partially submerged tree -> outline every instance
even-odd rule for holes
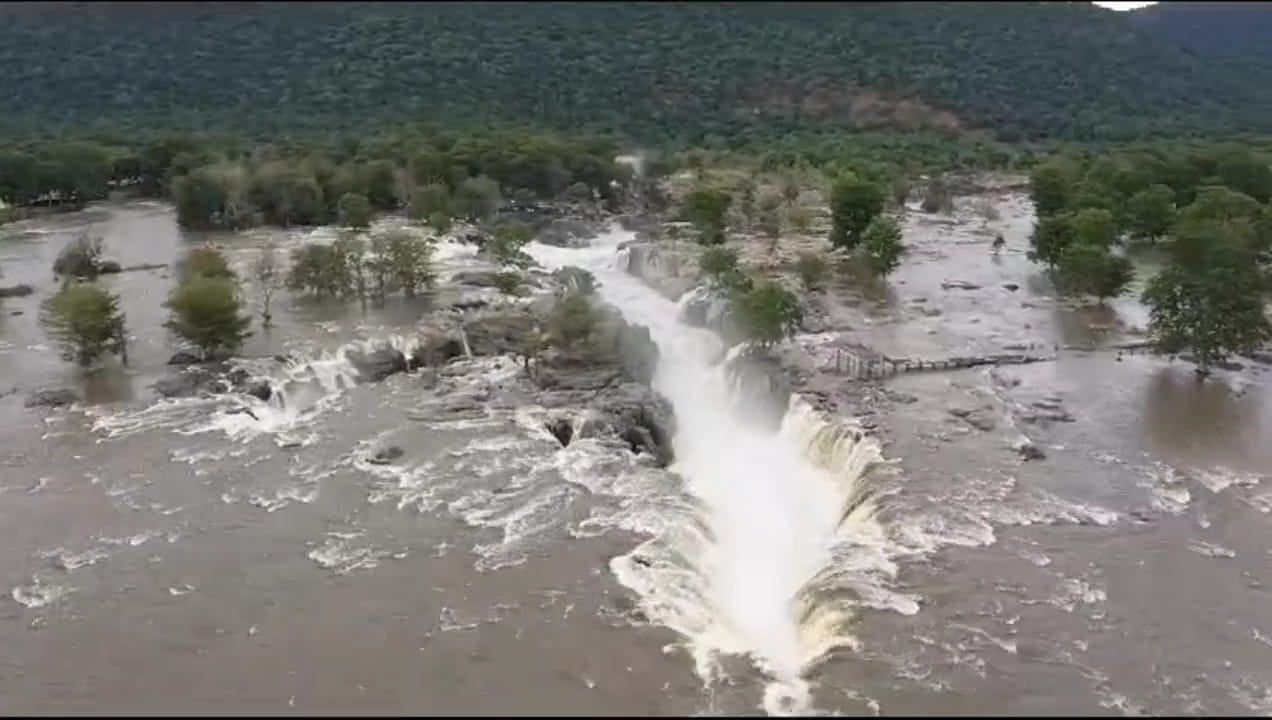
[[[69,242],[59,253],[53,265],[53,271],[55,275],[91,279],[96,278],[100,272],[102,264],[103,242],[101,238],[84,234],[79,235]]]
[[[943,176],[937,176],[929,179],[925,185],[921,208],[925,213],[934,213],[949,214],[953,209],[953,203],[950,190]]]
[[[805,290],[812,291],[820,288],[828,272],[828,263],[822,254],[814,252],[805,252],[799,254],[795,264],[795,269]]]
[[[727,212],[733,198],[723,190],[705,187],[698,187],[689,193],[684,200],[682,210],[684,218],[693,224],[698,233],[698,241],[705,245],[723,243]]]
[[[711,282],[722,288],[728,288],[735,285],[741,274],[738,255],[735,250],[722,246],[711,246],[704,249],[699,256],[698,266],[701,274]]]
[[[424,185],[418,186],[412,191],[407,213],[413,219],[419,221],[428,220],[432,225],[431,218],[436,212],[450,219],[452,210],[450,193],[445,185],[441,183],[431,183]]]
[[[369,227],[374,211],[366,196],[353,193],[346,193],[340,197],[337,207],[337,215],[339,224],[346,228],[357,229],[363,229]]]
[[[889,275],[899,266],[901,256],[906,251],[901,241],[901,230],[894,220],[886,217],[876,217],[865,230],[862,242],[862,248],[872,271],[882,277]]]
[[[275,293],[283,284],[284,279],[275,248],[272,243],[266,243],[258,252],[251,266],[251,279],[259,302],[262,322],[262,327],[269,328],[272,322],[272,300]]]
[[[1134,276],[1133,266],[1128,258],[1114,253],[1108,246],[1078,242],[1067,247],[1061,254],[1055,273],[1056,284],[1063,292],[1095,296],[1102,305],[1106,298],[1115,297],[1125,292]]]
[[[765,347],[779,342],[797,330],[802,319],[802,310],[795,295],[771,279],[763,279],[753,283],[749,290],[736,292],[733,305],[744,331],[751,340]]]
[[[117,354],[123,363],[127,365],[125,318],[119,307],[119,298],[115,294],[89,283],[66,282],[57,293],[44,302],[42,317],[43,323],[56,342],[63,360],[74,362],[82,368],[91,367],[103,353]]]
[[[496,288],[504,295],[511,297],[519,296],[522,280],[520,272],[514,269],[510,269],[495,273],[493,277],[493,281]]]
[[[221,251],[212,245],[207,244],[189,248],[181,259],[177,262],[176,273],[178,282],[183,282],[195,276],[218,277],[232,279],[236,279],[236,274],[230,266],[227,259]]]
[[[1165,269],[1149,282],[1143,294],[1143,300],[1150,308],[1149,332],[1159,352],[1173,354],[1188,350],[1196,357],[1198,374],[1205,375],[1213,365],[1223,361],[1233,352],[1251,352],[1272,338],[1272,329],[1264,312],[1261,290],[1262,281],[1250,250],[1241,239],[1225,233],[1223,224],[1215,224],[1210,236],[1177,240],[1181,245],[1172,250],[1172,259]]]
[[[551,333],[554,343],[566,351],[574,348],[578,343],[590,340],[598,321],[596,310],[586,296],[581,292],[572,290],[565,292],[558,296],[552,312]]]
[[[456,215],[464,218],[471,222],[483,221],[493,217],[502,202],[499,184],[485,175],[464,179],[457,188],[452,201],[453,210]]]
[[[171,313],[164,325],[173,333],[197,347],[206,355],[219,350],[235,353],[249,335],[250,316],[240,314],[243,304],[234,281],[223,277],[194,276],[174,288],[164,305]]]
[[[1136,193],[1127,200],[1125,215],[1126,228],[1133,239],[1153,242],[1167,233],[1175,219],[1175,193],[1169,186],[1157,184]]]
[[[407,298],[414,298],[421,288],[431,288],[435,279],[432,268],[433,244],[426,239],[408,231],[395,231],[388,234],[384,244],[384,248],[396,287],[401,288]]]
[[[489,243],[489,248],[496,261],[502,264],[513,264],[519,260],[522,249],[534,237],[534,231],[529,225],[521,221],[514,220],[501,223],[494,228]]]
[[[830,241],[835,247],[851,249],[861,242],[862,234],[874,219],[881,214],[884,204],[884,191],[873,183],[863,180],[850,173],[836,180],[832,186],[830,196],[830,206],[832,218]]]

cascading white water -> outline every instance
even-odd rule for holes
[[[615,231],[599,237],[589,249],[564,249],[533,244],[529,252],[549,269],[576,264],[597,274],[600,295],[619,309],[627,321],[648,327],[661,353],[653,386],[673,404],[677,422],[674,471],[682,477],[692,501],[664,511],[699,515],[659,524],[667,530],[611,565],[621,581],[641,595],[645,612],[655,621],[675,629],[688,637],[699,674],[708,682],[714,674],[716,654],[747,654],[774,679],[765,693],[764,708],[772,713],[807,710],[808,688],[801,675],[832,648],[851,643],[843,624],[850,615],[841,590],[852,590],[851,573],[837,570],[844,547],[860,546],[881,535],[861,486],[867,468],[880,456],[877,444],[858,433],[822,421],[796,396],[777,434],[739,415],[721,362],[721,342],[713,333],[681,324],[677,306],[623,271],[631,253],[617,246],[632,234]],[[880,563],[870,562],[854,571],[863,576],[879,570]]]

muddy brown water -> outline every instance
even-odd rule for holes
[[[729,675],[704,686],[675,632],[645,623],[638,596],[615,580],[609,562],[641,542],[641,533],[588,520],[621,515],[626,506],[590,480],[582,485],[561,475],[566,461],[587,459],[599,485],[633,467],[569,455],[534,427],[533,411],[512,407],[449,423],[422,419],[437,397],[418,375],[350,388],[276,432],[245,428],[216,413],[221,401],[158,403],[148,385],[166,373],[173,344],[160,327],[170,279],[165,271],[130,272],[105,280],[120,292],[133,336],[130,368],[111,365],[86,378],[56,358],[38,324],[38,302],[54,287],[48,268],[61,245],[85,228],[101,234],[122,264],[174,261],[183,247],[213,237],[242,265],[262,240],[296,243],[310,231],[268,231],[210,236],[181,233],[163,204],[129,203],[0,228],[0,266],[6,283],[29,282],[38,293],[0,304],[0,393],[0,446],[0,713],[425,713],[610,714],[758,713],[764,678],[743,662],[728,662]],[[1186,364],[1108,349],[1135,336],[1146,316],[1132,296],[1095,309],[1063,305],[1024,254],[1032,215],[1019,194],[992,197],[1002,219],[984,222],[963,202],[954,221],[910,213],[905,232],[911,251],[882,298],[846,292],[831,304],[834,323],[891,356],[929,358],[1023,347],[1056,360],[1027,366],[904,375],[885,383],[901,400],[873,419],[896,466],[880,511],[897,537],[932,550],[901,558],[892,590],[916,599],[917,613],[867,605],[853,624],[858,644],[807,669],[817,711],[849,713],[1272,713],[1272,443],[1272,404],[1264,368],[1254,364],[1198,384]],[[403,334],[430,310],[427,301],[368,311],[289,298],[279,297],[275,330],[255,335],[243,352],[265,367],[276,352],[314,355],[352,340]],[[516,367],[492,361],[452,379],[455,394],[497,384]],[[25,409],[25,396],[45,387],[73,387],[84,400],[68,410]],[[407,449],[405,460],[388,470],[365,463],[366,448],[388,439]],[[1023,434],[1045,451],[1046,460],[1024,462],[1012,448]],[[1073,421],[1025,419],[1059,406]],[[975,428],[950,409],[974,410],[989,430]],[[1008,246],[993,258],[989,242],[1001,230]],[[949,279],[977,284],[976,290],[941,289]]]

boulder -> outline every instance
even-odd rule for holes
[[[970,290],[975,290],[980,289],[981,286],[967,281],[954,280],[952,281],[943,281],[941,284],[942,289],[947,290],[953,289]]]
[[[470,349],[475,356],[486,356],[518,353],[523,349],[526,336],[540,322],[534,315],[522,308],[507,307],[487,310],[473,316],[462,326]]]
[[[594,227],[583,221],[563,218],[559,218],[551,221],[539,230],[535,240],[541,243],[558,247],[575,248],[581,248],[590,246],[590,241],[598,235]]]
[[[993,418],[979,412],[968,415],[964,418],[965,422],[977,429],[983,431],[990,431],[994,429],[995,425]]]
[[[0,287],[0,298],[11,297],[22,297],[30,295],[34,292],[32,286],[24,284]]]
[[[168,365],[192,365],[201,363],[202,359],[197,353],[191,351],[183,350],[172,355],[167,362]]]
[[[72,390],[62,389],[41,390],[34,393],[24,401],[24,407],[28,408],[43,407],[59,407],[71,404],[77,400],[77,396]]]
[[[262,401],[268,401],[273,394],[272,387],[268,380],[262,380],[250,381],[245,387],[244,392]]]
[[[462,340],[455,334],[448,333],[443,330],[438,329],[425,334],[414,347],[408,360],[409,370],[413,370],[418,368],[444,365],[452,359],[463,356],[464,352]]]
[[[1046,458],[1045,454],[1037,445],[1027,440],[1017,445],[1015,449],[1024,461],[1041,460]]]
[[[119,274],[122,270],[122,266],[117,261],[111,260],[104,260],[99,263],[98,270],[98,274]]]
[[[231,384],[218,372],[218,368],[210,368],[206,366],[189,367],[184,371],[160,379],[151,385],[154,390],[164,397],[172,398],[193,396],[205,392],[217,394],[230,392]]]
[[[564,417],[561,417],[550,420],[545,423],[545,428],[555,437],[562,447],[568,447],[572,439],[573,433],[573,426],[569,419]]]
[[[1003,286],[1006,289],[1013,292],[1017,291],[1019,289],[1019,285],[1015,283],[1004,283]]]
[[[351,350],[345,355],[358,372],[362,382],[372,383],[379,382],[395,374],[407,372],[408,366],[407,359],[403,353],[391,347],[386,346],[367,351]]]
[[[551,276],[567,290],[575,290],[587,294],[594,293],[596,286],[595,276],[585,269],[574,266],[568,266],[555,271]]]
[[[401,448],[395,445],[388,445],[376,449],[368,459],[368,462],[377,465],[386,465],[403,456],[404,452]]]

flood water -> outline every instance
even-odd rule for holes
[[[584,440],[562,448],[542,427],[546,410],[515,398],[520,366],[511,359],[456,360],[442,372],[393,376],[379,385],[353,385],[340,349],[364,341],[407,342],[438,301],[393,301],[377,310],[278,296],[273,330],[256,334],[243,350],[247,367],[287,384],[287,405],[254,407],[258,419],[231,413],[235,398],[159,400],[151,388],[175,347],[161,327],[168,271],[132,271],[104,280],[120,293],[132,337],[129,368],[110,364],[87,378],[58,358],[38,326],[38,303],[55,287],[49,268],[59,248],[85,228],[99,234],[121,264],[172,262],[186,246],[211,238],[242,268],[266,239],[287,247],[326,230],[266,230],[210,236],[180,233],[166,205],[129,202],[0,229],[2,282],[34,284],[37,294],[0,304],[0,433],[0,713],[781,713],[1272,713],[1272,445],[1268,374],[1256,363],[1197,384],[1188,364],[1111,350],[1146,319],[1132,295],[1097,309],[1060,304],[1025,253],[1032,216],[1021,195],[992,195],[1000,219],[983,221],[968,203],[952,220],[910,213],[905,230],[910,253],[886,290],[832,292],[829,326],[795,341],[819,353],[839,330],[892,356],[932,358],[1018,348],[1055,359],[1030,365],[898,376],[884,383],[896,401],[865,419],[871,434],[856,439],[795,401],[777,433],[749,420],[734,402],[715,336],[678,324],[675,305],[619,270],[619,231],[582,250],[531,247],[541,265],[585,265],[598,275],[602,296],[651,332],[662,353],[655,385],[677,410],[676,463],[667,472],[615,448]],[[69,386],[83,398],[68,410],[24,409],[31,391]],[[468,249],[445,243],[439,252],[442,279],[477,262]],[[389,441],[407,450],[393,466],[369,464],[370,449]],[[1026,436],[1047,458],[1025,463],[1013,448]],[[988,243],[1001,230],[1008,246],[993,258]],[[952,279],[978,289],[942,289]]]

